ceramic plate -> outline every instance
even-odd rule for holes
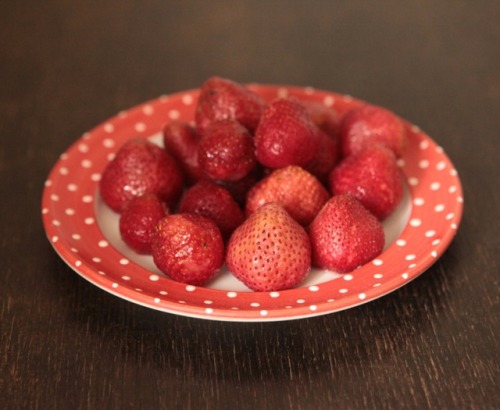
[[[393,215],[384,222],[386,245],[383,253],[373,261],[348,274],[340,275],[333,272],[313,270],[301,287],[285,291],[257,293],[249,290],[224,269],[216,279],[204,287],[187,285],[173,281],[156,269],[151,257],[137,255],[121,241],[118,231],[118,216],[106,207],[99,196],[98,185],[102,171],[120,146],[131,137],[140,136],[161,144],[161,130],[168,121],[177,120],[192,121],[198,95],[197,89],[161,97],[120,113],[79,138],[58,160],[46,181],[42,201],[42,216],[47,236],[57,253],[73,270],[92,283],[114,295],[144,306],[165,312],[199,318],[228,321],[271,321],[303,318],[335,312],[365,303],[387,294],[406,284],[430,267],[444,252],[454,237],[462,215],[463,201],[461,184],[455,168],[440,146],[416,126],[406,122],[409,144],[405,156],[398,161],[406,180],[405,198]],[[251,84],[250,88],[268,100],[281,96],[294,95],[300,98],[320,102],[342,113],[363,103],[352,97],[315,89],[283,86],[255,85]]]

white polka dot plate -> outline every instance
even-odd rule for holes
[[[216,279],[205,287],[190,286],[173,281],[156,269],[150,256],[138,256],[120,240],[118,229],[118,216],[108,209],[99,197],[98,184],[101,173],[118,148],[131,137],[142,136],[161,144],[161,130],[168,121],[179,119],[192,122],[198,94],[198,90],[190,90],[157,99],[120,113],[84,135],[63,154],[55,165],[46,181],[42,201],[42,216],[47,236],[57,252],[70,267],[87,280],[114,295],[138,304],[161,311],[192,317],[226,321],[271,321],[303,318],[335,312],[365,303],[394,291],[419,275],[434,263],[447,248],[455,235],[462,216],[463,204],[462,188],[457,172],[442,148],[416,126],[406,123],[409,140],[408,150],[399,163],[407,182],[404,200],[396,211],[384,224],[386,235],[386,247],[379,257],[349,274],[341,275],[332,272],[312,270],[302,287],[285,291],[256,293],[248,290],[224,268]],[[287,94],[333,106],[340,114],[362,103],[351,97],[309,88],[260,85],[248,86],[268,100]]]

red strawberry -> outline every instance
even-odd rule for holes
[[[333,195],[350,194],[357,198],[360,202],[378,218],[383,220],[392,213],[402,199],[403,193],[403,185],[401,172],[397,164],[395,155],[391,150],[381,145],[371,145],[346,158],[330,173],[330,188]]]
[[[346,156],[358,151],[366,145],[374,143],[380,143],[391,149],[398,157],[402,156],[407,144],[405,128],[401,119],[389,110],[376,106],[367,104],[349,111],[343,118],[340,125],[339,134],[343,155]]]
[[[203,285],[214,277],[223,264],[224,258],[224,246],[222,237],[219,230],[213,221],[200,215],[192,214],[176,214],[167,216],[159,222],[154,231],[151,244],[153,260],[159,269],[176,281],[194,285]]]
[[[338,162],[340,157],[339,146],[336,138],[326,134],[323,130],[318,129],[319,139],[319,144],[315,154],[310,162],[305,167],[305,169],[318,178],[319,181],[326,184],[328,183],[328,177],[331,171]]]
[[[264,106],[264,103],[260,97],[242,85],[231,80],[218,77],[211,77],[201,87],[195,115],[196,125],[199,131],[203,133],[213,122],[228,119],[236,120],[251,132],[253,132],[257,126]]]
[[[256,163],[254,151],[253,139],[247,129],[234,120],[224,120],[222,121],[214,122],[205,132],[199,144],[199,164],[207,176],[214,180],[222,180],[231,181],[238,180],[246,176],[255,167]]]
[[[193,126],[188,123],[178,121],[174,121],[167,124],[163,130],[163,140],[165,149],[175,157],[189,181],[193,183],[202,178],[203,174],[198,163],[198,145],[201,137]]]
[[[249,288],[255,291],[274,291],[291,288],[301,283],[309,271],[311,263],[311,248],[309,239],[305,229],[292,219],[286,211],[277,203],[271,203],[261,207],[236,229],[230,239],[227,247],[226,262],[232,273]]]
[[[334,138],[337,138],[338,129],[340,121],[340,118],[337,112],[321,103],[314,101],[307,101],[302,101],[302,102],[309,114],[313,122],[322,130],[328,135]]]
[[[219,184],[226,188],[231,194],[237,203],[244,207],[249,190],[261,179],[263,174],[264,174],[264,170],[258,165],[247,175],[241,179],[234,181],[215,181]]]
[[[155,227],[161,219],[167,215],[168,209],[164,203],[154,194],[149,193],[142,196],[133,198],[128,202],[119,218],[119,231],[124,242],[138,253],[147,254],[151,254],[151,236]]]
[[[177,200],[183,188],[183,175],[175,159],[163,149],[145,139],[139,138],[134,138],[125,143],[119,150],[113,160],[106,166],[100,181],[100,193],[106,204],[116,212],[121,212],[128,201],[135,197],[150,193],[157,194],[161,200],[171,204]]]
[[[329,193],[319,181],[312,175],[298,166],[287,166],[287,167],[275,170],[254,186],[248,193],[246,205],[246,211],[247,215],[251,214],[264,204],[272,202],[278,202],[289,213],[292,218],[302,225],[308,225],[314,218],[324,204],[329,198]]]
[[[309,232],[312,246],[313,265],[341,273],[349,272],[368,262],[380,254],[383,250],[385,239],[382,225],[375,216],[368,211],[360,202],[350,195],[340,195],[331,198],[324,206],[310,226]]]
[[[256,149],[256,155],[259,162],[268,168],[280,168],[289,165],[296,165],[305,166],[313,157],[318,147],[319,141],[317,129],[306,109],[297,99],[292,97],[277,99],[270,103],[264,111],[254,137]]]
[[[244,214],[227,189],[213,182],[207,180],[203,180],[190,187],[185,193],[180,203],[179,208],[179,213],[195,213],[206,217],[214,221],[220,230],[224,238],[228,238],[231,233],[244,221]]]

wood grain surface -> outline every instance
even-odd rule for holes
[[[109,1],[70,2],[61,0],[35,1],[0,1],[0,228],[0,408],[11,409],[245,409],[494,409],[500,407],[499,374],[500,169],[497,162],[500,151],[500,10],[499,2],[435,1],[258,1]],[[386,297],[347,311],[304,320],[273,323],[222,323],[164,314],[118,299],[80,278],[54,252],[45,235],[39,213],[44,180],[61,153],[83,133],[120,111],[166,93],[193,88],[215,73],[238,81],[304,85],[345,93],[387,107],[421,127],[443,147],[456,166],[463,184],[465,203],[462,225],[448,251],[422,276]]]

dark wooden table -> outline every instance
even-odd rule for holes
[[[0,294],[0,407],[7,409],[243,408],[366,409],[376,408],[491,409],[499,407],[499,340],[500,170],[497,163],[500,150],[500,6],[497,2],[415,1],[353,2],[305,1],[100,1],[78,2],[53,0],[0,2],[0,181],[1,261]],[[425,274],[386,297],[346,311],[303,320],[271,323],[228,323],[188,318],[150,310],[110,295],[76,275],[54,252],[41,225],[40,204],[45,178],[61,153],[86,131],[115,113],[157,96],[198,86],[214,73],[237,81],[305,85],[349,94],[392,109],[425,130],[444,148],[459,172],[464,187],[465,209],[459,232],[445,254]]]

